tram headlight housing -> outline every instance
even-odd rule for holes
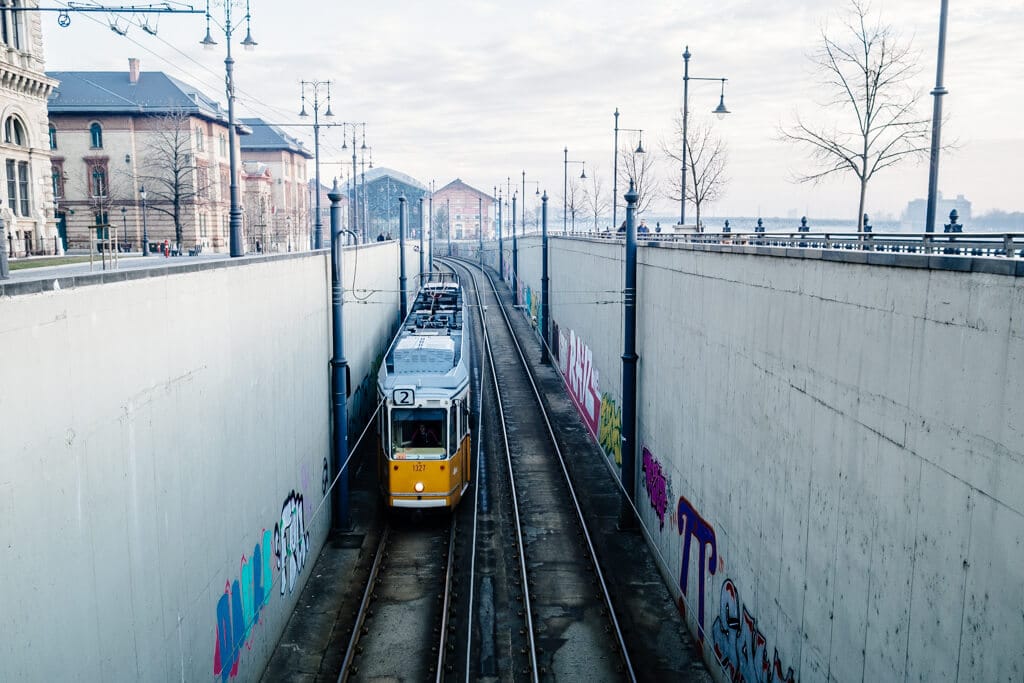
[[[414,486],[414,490],[418,493],[422,493],[424,489],[424,484],[421,482],[417,482]]]

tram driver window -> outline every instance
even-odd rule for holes
[[[392,413],[392,441],[394,450],[416,449],[439,450],[439,456],[443,456],[444,449],[447,442],[445,421],[446,413],[443,409],[416,410],[406,409],[394,409]]]

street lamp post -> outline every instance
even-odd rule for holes
[[[399,205],[399,240],[400,262],[399,267],[400,301],[400,322],[404,322],[407,314],[407,284],[405,260],[406,206],[406,198],[403,193],[398,197]]]
[[[447,226],[446,230],[447,238],[447,254],[450,258],[451,254],[451,226],[450,203],[450,197],[446,201],[446,216]]]
[[[230,232],[230,257],[239,257],[244,255],[244,247],[241,235],[241,216],[242,212],[239,201],[239,195],[237,167],[238,162],[235,142],[236,134],[234,114],[234,85],[233,74],[234,60],[231,54],[231,43],[233,32],[241,26],[241,22],[232,25],[231,9],[237,0],[221,0],[224,10],[224,24],[219,26],[224,32],[227,52],[225,61],[226,75],[226,92],[228,107],[230,192],[229,228]],[[246,0],[244,20],[247,34],[240,44],[247,50],[253,50],[257,44],[251,36],[251,14],[248,0]],[[213,21],[210,11],[210,0],[206,2],[206,35],[200,43],[207,49],[212,49],[216,44],[211,35],[210,26]]]
[[[478,197],[478,221],[477,225],[478,231],[479,255],[479,261],[482,268],[483,263],[483,225],[482,202],[482,197]]]
[[[143,233],[142,238],[143,243],[142,248],[142,255],[146,256],[150,255],[148,238],[147,215],[147,194],[144,186],[140,186],[139,191],[139,196],[142,202]]]
[[[359,189],[357,183],[357,126],[363,126],[363,139],[362,148],[364,155],[367,148],[365,141],[365,123],[343,122],[342,126],[350,126],[352,130],[352,171],[350,201],[349,211],[351,220],[350,226],[352,231],[361,236],[363,242],[369,241],[365,223],[361,232],[360,228],[358,195]],[[348,150],[347,139],[343,129],[342,137],[343,141],[342,150]],[[364,160],[364,180],[365,178],[365,158]]]
[[[504,279],[503,240],[503,228],[502,224],[503,220],[501,189],[497,189],[497,208],[498,212],[497,216],[498,220],[497,224],[498,230],[497,236],[498,238],[498,254],[499,274],[502,279]]]
[[[127,239],[127,228],[126,215],[127,211],[126,207],[122,206],[121,209],[123,226],[122,231],[122,242],[125,242]]]
[[[512,259],[513,257],[512,270],[513,300],[514,307],[519,305],[518,270],[518,252],[516,222],[516,204],[517,198],[516,193],[513,193],[511,203],[512,224],[511,225],[513,241],[513,246]]]
[[[435,186],[435,182],[432,178],[430,186],[430,192],[428,206],[429,215],[428,224],[428,236],[429,262],[429,273],[433,273],[433,198]]]
[[[937,198],[937,190],[941,129],[942,105],[942,96],[948,93],[943,84],[944,62],[946,35],[948,0],[941,0],[936,79],[936,86],[931,92],[934,98],[929,174],[929,182],[926,209],[926,217],[925,232],[934,232]]]
[[[568,160],[568,150],[566,146],[564,149],[563,190],[563,235],[566,231],[566,215],[568,206],[567,193],[567,168],[569,164],[581,164],[583,168],[580,178],[582,179],[586,179],[585,170],[585,161]]]
[[[325,118],[333,118],[331,107],[330,81],[311,80],[311,81],[301,80],[301,94],[302,106],[299,117],[309,117],[305,107],[306,97],[306,86],[310,87],[312,91],[312,96],[315,168],[315,208],[314,231],[314,249],[323,249],[323,227],[321,211],[320,140],[319,136],[320,128],[319,118],[320,98],[320,86],[326,86],[326,99],[327,107],[325,113]]]
[[[614,132],[614,147],[615,145],[613,160],[613,215],[612,228],[613,234],[617,227],[617,203],[618,199],[617,190],[617,163],[619,154],[618,143],[618,134],[620,130],[630,132],[639,132],[639,144],[635,151],[638,155],[646,153],[642,146],[642,129],[620,128],[618,124],[619,112],[616,107],[614,114],[615,121]]]
[[[541,212],[542,228],[542,265],[541,310],[540,328],[542,337],[541,364],[550,364],[550,355],[549,351],[550,339],[549,304],[549,264],[547,218],[547,207],[548,197],[546,190],[541,198],[542,206]]]
[[[419,202],[420,219],[419,240],[419,276],[420,286],[423,285],[425,278],[425,260],[423,227],[424,223],[424,216],[423,212],[424,204],[424,197],[420,195]]]
[[[688,84],[690,80],[709,81],[721,81],[720,101],[718,106],[712,112],[721,118],[730,113],[724,104],[724,86],[727,78],[703,78],[693,77],[689,75],[688,67],[691,54],[686,46],[683,56],[684,60],[684,75],[683,80],[684,84],[683,105],[681,171],[680,226],[685,224],[686,181],[687,173],[686,169],[687,147],[688,101]]]

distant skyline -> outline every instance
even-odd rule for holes
[[[285,5],[253,2],[252,33],[259,45],[254,52],[243,52],[235,38],[237,114],[287,124],[309,122],[299,118],[299,79],[331,79],[335,120],[364,121],[374,162],[441,185],[457,177],[487,192],[526,171],[552,197],[552,216],[561,213],[563,147],[611,186],[614,110],[619,107],[621,127],[644,129],[644,146],[660,155],[682,102],[682,50],[689,44],[691,76],[728,78],[724,99],[732,113],[720,122],[709,114],[719,101],[716,83],[690,82],[691,121],[708,119],[729,146],[729,184],[723,199],[702,210],[707,215],[854,217],[857,185],[851,176],[810,187],[788,181],[807,161],[803,150],[778,140],[777,128],[794,114],[817,115],[815,80],[807,54],[817,45],[821,28],[849,6],[841,1],[757,3],[726,0],[715,4],[665,1],[624,6],[618,3],[577,1],[501,3],[325,3],[300,0]],[[956,141],[958,148],[942,155],[939,187],[946,196],[966,195],[978,215],[994,209],[1024,211],[1020,159],[1024,158],[1024,131],[1019,124],[1024,104],[1024,46],[1015,34],[1024,24],[1024,2],[982,1],[950,5],[945,82],[943,141]],[[72,14],[69,28],[58,28],[55,12],[42,14],[47,70],[127,70],[128,57],[139,57],[144,71],[163,71],[193,83],[223,103],[224,35],[213,30],[219,45],[211,53],[198,46],[206,27],[201,15],[161,15],[156,38],[133,25],[125,38],[107,28],[107,14]],[[939,0],[873,2],[873,7],[918,49],[922,115],[930,118],[935,71]],[[927,195],[927,164],[908,163],[877,175],[868,190],[868,213],[898,216],[909,201]],[[351,158],[341,151],[341,130],[322,131],[323,176],[344,175]],[[673,216],[679,204],[662,198],[650,212]],[[287,131],[312,146],[312,130],[289,127]],[[679,168],[663,160],[658,166],[661,177],[678,176]]]

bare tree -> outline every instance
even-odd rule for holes
[[[434,238],[439,239],[446,237],[448,228],[448,211],[446,206],[442,204],[434,210],[433,225],[433,234]]]
[[[593,229],[596,233],[599,229],[599,219],[611,207],[611,203],[604,193],[603,178],[595,167],[590,175],[587,182],[584,187],[583,206],[589,215],[593,217]]]
[[[215,169],[199,168],[192,157],[191,139],[192,135],[191,116],[181,109],[153,117],[156,123],[146,142],[139,182],[147,186],[147,191],[151,198],[148,202],[149,209],[171,216],[175,227],[175,240],[180,250],[183,239],[182,218],[183,208],[201,198],[207,197],[214,182]]]
[[[867,186],[874,174],[907,158],[922,157],[928,150],[930,125],[928,119],[918,115],[916,109],[920,95],[911,88],[911,80],[918,73],[916,55],[908,41],[902,41],[892,26],[870,16],[870,6],[862,0],[852,0],[849,12],[838,35],[830,35],[827,27],[822,29],[821,43],[811,58],[821,74],[824,89],[831,94],[823,106],[846,116],[830,125],[815,125],[803,120],[797,112],[794,125],[780,130],[783,139],[804,144],[819,167],[817,171],[796,176],[798,182],[817,182],[834,174],[852,172],[859,180],[858,231],[862,231]]]
[[[656,178],[654,169],[656,161],[655,156],[651,151],[639,153],[627,143],[620,147],[619,181],[622,186],[628,187],[629,182],[633,181],[634,189],[638,195],[637,206],[637,213],[642,214],[647,210],[658,192],[658,182]]]
[[[729,181],[725,173],[727,162],[727,148],[721,137],[715,134],[711,126],[701,122],[691,122],[687,134],[687,174],[689,178],[686,189],[686,198],[694,204],[698,229],[701,225],[701,207],[706,202],[714,202],[722,196]],[[682,111],[675,120],[675,139],[672,145],[663,144],[663,152],[677,163],[681,163],[681,156],[677,150],[681,148],[682,132]],[[681,178],[675,177],[670,182],[669,199],[679,202]]]
[[[576,212],[580,210],[583,205],[585,190],[579,178],[575,177],[570,177],[567,181],[565,200],[565,217],[567,221],[571,221],[574,229]]]

